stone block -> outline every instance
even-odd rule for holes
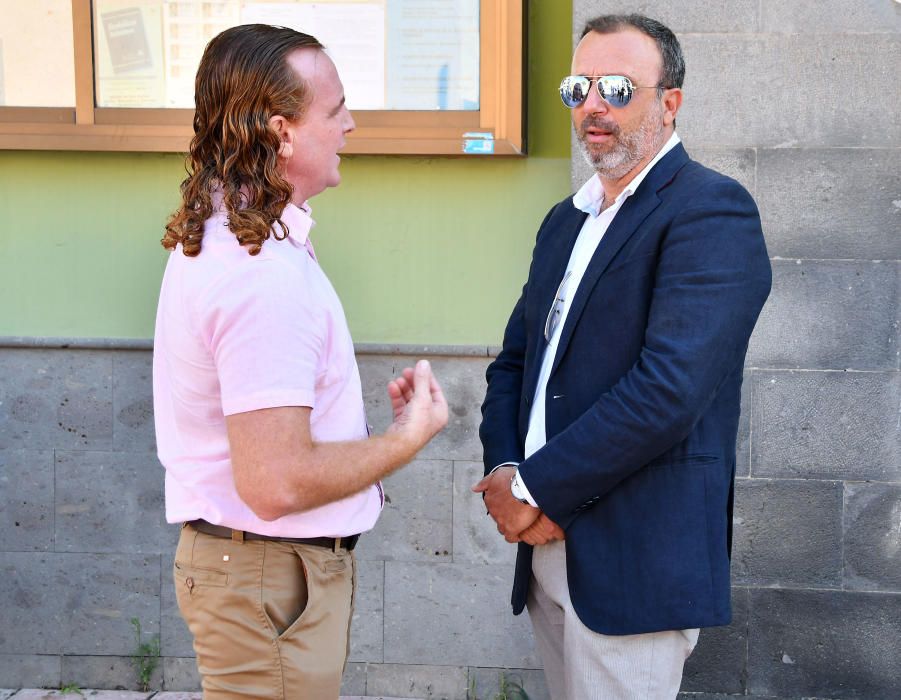
[[[876,590],[901,592],[901,498],[901,484],[859,483],[847,483],[845,488],[844,541],[844,587],[859,590]]]
[[[849,700],[895,700],[898,696],[898,679],[901,675],[901,595],[895,594],[763,589],[751,591],[751,609],[749,639],[749,688],[751,693],[789,697],[811,696]]]
[[[0,386],[0,444],[7,448],[50,449],[110,449],[112,442],[112,354],[104,351],[70,350],[0,349],[0,374],[5,380]]]
[[[732,623],[727,626],[714,627],[702,629],[695,649],[685,664],[681,689],[685,691],[713,691],[738,694],[744,694],[747,683],[747,666],[748,590],[735,587],[732,591]]]
[[[842,577],[842,485],[838,481],[738,479],[736,485],[732,566],[733,581],[740,584],[815,587],[840,587]]]
[[[585,22],[589,19],[602,14],[620,14],[639,13],[653,18],[665,24],[676,34],[706,32],[728,33],[733,32],[744,33],[757,28],[759,12],[757,0],[731,0],[727,2],[710,3],[703,0],[639,0],[632,2],[625,0],[608,0],[602,4],[585,0],[574,0],[573,5],[573,30],[576,36],[581,35]]]
[[[362,696],[366,694],[367,671],[367,664],[363,663],[351,663],[347,664],[344,672],[340,691],[342,698],[346,696]]]
[[[499,570],[512,572],[515,561],[517,547],[506,542],[498,532],[493,520],[487,513],[481,494],[472,493],[471,487],[481,479],[484,471],[482,462],[454,462],[454,489],[453,546],[454,562],[465,563],[498,565]]]
[[[160,567],[158,556],[50,553],[5,553],[0,566],[0,598],[10,603],[0,607],[0,653],[98,655],[119,653],[134,646],[134,631],[129,619],[138,617],[147,635],[158,634]]]
[[[755,149],[736,149],[700,147],[695,148],[691,142],[684,142],[690,156],[705,166],[736,180],[756,199],[757,183],[757,155]]]
[[[488,565],[428,564],[400,562],[386,562],[385,605],[385,659],[386,663],[533,668],[539,667],[533,645],[530,626],[526,615],[513,617],[509,604],[512,570]]]
[[[170,551],[162,555],[161,588],[161,620],[160,624],[161,642],[161,654],[166,657],[189,657],[190,664],[196,674],[196,664],[194,660],[193,638],[179,610],[175,592],[173,574],[175,551],[174,546]],[[167,679],[164,687],[178,689],[186,689],[183,685],[171,686]],[[189,686],[187,690],[199,686],[199,679],[197,686]]]
[[[754,196],[756,189],[756,157],[754,149],[731,149],[708,147],[696,147],[686,141],[684,145],[691,157],[706,166],[735,179]],[[572,149],[571,188],[574,193],[593,175],[594,171],[581,154],[574,130],[571,137]]]
[[[756,695],[739,695],[715,693],[697,692],[680,692],[677,697],[677,700],[738,700],[739,697],[742,700],[781,700],[770,696],[764,697]],[[803,700],[817,700],[813,698],[806,698]]]
[[[53,509],[54,487],[53,453],[49,451],[25,450],[0,450],[0,492],[2,499],[0,510],[0,551],[47,551],[53,548]]]
[[[386,560],[432,561],[449,561],[452,555],[453,463],[449,461],[418,459],[389,477],[383,483],[386,499],[385,507],[374,529],[361,539],[358,554],[359,558]]]
[[[63,655],[61,659],[61,686],[73,684],[81,688],[112,690],[140,690],[140,676],[133,658],[126,656],[89,656]],[[163,681],[163,672],[161,660],[157,658],[155,667],[150,679],[149,688],[161,689]],[[130,651],[136,647],[133,643],[126,651]]]
[[[145,351],[119,351],[113,355],[113,446],[115,450],[135,452],[156,452],[156,447],[153,408],[152,381],[152,353]]]
[[[467,700],[467,669],[453,666],[426,665],[376,664],[368,667],[366,691],[369,696],[389,696],[399,698],[411,698],[435,700]]]
[[[901,237],[897,234],[901,221],[901,159],[896,148],[792,148],[788,149],[761,149],[758,154],[758,182],[757,197],[770,256],[790,258],[890,260],[901,258]]]
[[[897,408],[901,399],[901,374],[894,372],[754,372],[754,396],[751,474],[758,477],[810,478],[896,481],[901,479],[901,427],[897,420]]]
[[[740,413],[736,445],[736,477],[744,477],[749,475],[750,465],[750,447],[752,403],[752,372],[747,370],[744,374],[741,392]]]
[[[896,148],[901,141],[901,122],[895,117],[899,91],[894,77],[901,71],[901,36],[894,34],[869,34],[865,41],[855,34],[830,35],[828,42],[817,36],[768,34],[690,34],[680,37],[686,58],[685,100],[678,116],[679,134],[688,142],[698,146],[778,148],[795,147],[877,147]],[[723,88],[729,85],[741,86],[741,93],[750,100],[736,99],[736,91]]]
[[[61,658],[56,655],[16,654],[0,653],[0,687],[6,688],[39,687],[59,687],[61,675]],[[0,630],[0,636],[4,636]]]
[[[163,665],[164,687],[169,691],[178,691],[184,693],[194,693],[200,690],[201,684],[200,674],[197,669],[195,657],[163,657]],[[186,697],[179,700],[188,700]],[[199,700],[199,692],[196,699]]]
[[[149,692],[118,690],[90,690],[87,695],[92,700],[147,700],[155,693]],[[59,690],[25,689],[19,691],[15,696],[15,700],[72,700],[72,693]]]
[[[15,689],[6,689],[0,688],[0,700],[7,700],[13,695],[18,691]]]
[[[351,643],[349,660],[356,662],[379,662],[383,661],[384,593],[384,561],[368,561],[357,559],[357,583],[351,629]]]
[[[777,369],[816,369],[895,370],[899,368],[899,341],[901,337],[901,262],[803,261],[773,260],[773,290],[762,311],[749,346],[748,361],[749,366]]]
[[[153,700],[202,700],[202,692],[191,692],[169,691],[163,692],[157,693],[152,696]]]
[[[88,451],[57,451],[56,459],[56,551],[84,552],[157,553],[169,548],[172,527],[164,521],[163,471],[153,453],[92,452]]]
[[[473,692],[468,700],[489,700],[499,697],[505,697],[503,693],[504,683],[511,682],[519,685],[526,691],[529,700],[551,700],[543,670],[529,669],[469,668],[469,686]]]
[[[478,429],[481,419],[480,407],[485,394],[486,385],[484,375],[490,358],[435,357],[429,357],[433,369],[441,384],[450,409],[448,426],[419,454],[419,459],[456,460],[481,460],[481,446],[478,436]],[[377,432],[382,432],[391,422],[391,410],[386,391],[387,382],[397,376],[404,367],[413,366],[418,358],[408,356],[359,355],[358,359],[362,380],[368,419]]]
[[[782,0],[762,0],[760,7],[760,31],[793,34],[827,33],[831,34],[852,33],[862,42],[869,39],[858,34],[885,33],[901,32],[901,13],[896,2],[889,0],[860,0],[853,5],[853,11],[849,11],[847,0],[819,0],[815,3],[789,2]]]

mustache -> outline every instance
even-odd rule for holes
[[[596,128],[610,133],[615,136],[618,136],[620,132],[620,126],[614,121],[605,119],[589,115],[580,123],[580,134],[585,134],[588,128]]]

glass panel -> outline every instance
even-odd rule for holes
[[[75,107],[74,57],[71,0],[0,0],[0,105],[27,107]]]
[[[260,22],[290,27],[314,35],[328,47],[344,83],[348,104],[352,109],[479,110],[479,0],[290,0],[282,3],[259,0],[94,0],[97,101],[99,107],[193,107],[193,79],[205,44],[222,29],[242,23]]]

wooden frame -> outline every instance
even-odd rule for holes
[[[524,155],[526,150],[524,116],[525,0],[480,0],[480,111],[354,111],[357,130],[350,134],[344,154],[456,155]],[[0,150],[54,150],[186,152],[192,134],[192,109],[135,109],[99,108],[95,106],[91,5],[90,0],[72,0],[76,95],[75,108],[0,107]]]

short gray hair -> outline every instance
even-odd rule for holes
[[[633,28],[654,39],[661,54],[663,66],[658,88],[681,88],[684,80],[685,70],[685,63],[680,43],[672,31],[660,22],[639,14],[629,14],[627,15],[604,15],[588,20],[584,27],[581,38],[592,32],[607,34],[629,28]]]

